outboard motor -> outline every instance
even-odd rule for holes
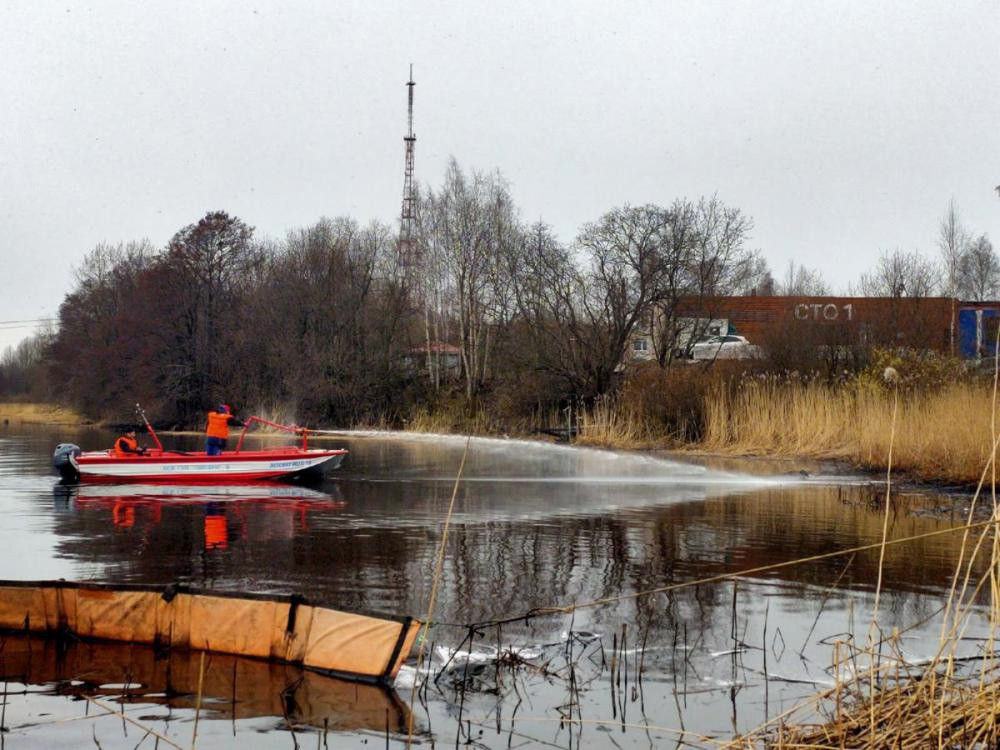
[[[74,482],[79,479],[79,473],[74,459],[81,454],[81,450],[76,444],[60,444],[56,446],[53,456],[53,467],[60,475],[63,481]]]

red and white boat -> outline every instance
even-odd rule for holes
[[[98,480],[133,481],[166,480],[173,482],[210,483],[254,479],[276,479],[305,474],[316,474],[338,467],[349,451],[342,449],[317,449],[308,447],[308,430],[302,427],[282,425],[257,417],[251,417],[246,424],[235,449],[218,455],[209,455],[202,451],[191,452],[164,449],[151,425],[145,424],[157,446],[141,454],[116,455],[114,450],[84,451],[72,444],[57,445],[53,458],[53,465],[65,481]],[[254,423],[265,424],[277,429],[293,432],[302,436],[302,444],[257,450],[243,450],[243,442],[249,428]]]

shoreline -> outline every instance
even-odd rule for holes
[[[767,464],[783,464],[793,468],[786,471],[755,471],[751,473],[762,475],[783,475],[800,474],[805,471],[804,477],[820,474],[827,476],[849,476],[863,478],[872,485],[885,487],[887,467],[872,467],[855,464],[844,458],[818,458],[805,455],[799,456],[731,453],[704,450],[693,447],[677,449],[660,449],[652,452],[680,460],[693,459],[697,463],[719,467],[728,464],[739,466]],[[927,479],[906,470],[893,468],[891,482],[893,491],[916,492],[933,492],[941,494],[970,497],[975,493],[978,483],[957,483],[952,481]],[[983,487],[984,493],[988,487],[987,482]]]
[[[85,418],[78,413],[71,409],[54,404],[41,402],[0,402],[0,424],[6,425],[14,423],[41,425],[45,424],[82,427],[91,426],[99,426],[99,424]]]
[[[680,461],[723,468],[728,465],[745,472],[760,475],[801,474],[805,476],[820,473],[831,475],[849,474],[864,477],[874,483],[884,483],[887,467],[857,464],[844,457],[753,453],[738,451],[731,452],[707,449],[697,442],[679,446],[655,445],[638,448],[616,445],[612,442],[592,441],[576,442],[560,443],[573,447],[592,448],[649,454]],[[12,424],[43,425],[113,429],[113,425],[104,421],[93,421],[68,408],[45,402],[0,402],[0,425],[6,427]],[[972,495],[976,489],[978,482],[958,483],[941,478],[925,477],[903,469],[893,469],[893,486],[906,491],[933,491],[949,494]],[[497,438],[513,438],[547,444],[559,442],[536,435],[474,434],[474,437]],[[200,436],[202,430],[160,430],[158,434],[174,436]],[[339,435],[310,435],[310,441],[338,440]],[[402,430],[397,431],[417,435],[430,434],[422,430]],[[342,430],[345,434],[372,428],[356,427]],[[268,437],[271,433],[255,433],[259,437]],[[466,433],[447,433],[459,435]]]

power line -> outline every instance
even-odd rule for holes
[[[6,325],[0,324],[0,332],[16,332],[26,334],[32,334],[36,332],[43,332],[49,329],[45,327],[52,324],[43,323],[41,324],[22,324]]]
[[[53,317],[44,317],[42,318],[15,320],[0,320],[0,326],[11,324],[33,324],[56,321],[59,318]]]

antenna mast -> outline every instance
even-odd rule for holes
[[[404,138],[405,150],[404,184],[403,192],[399,248],[400,260],[401,264],[407,267],[411,266],[415,261],[415,198],[413,186],[414,162],[414,154],[416,137],[413,131],[413,115],[414,93],[413,67],[411,63],[409,80],[406,84],[408,91],[408,127],[407,134]]]

